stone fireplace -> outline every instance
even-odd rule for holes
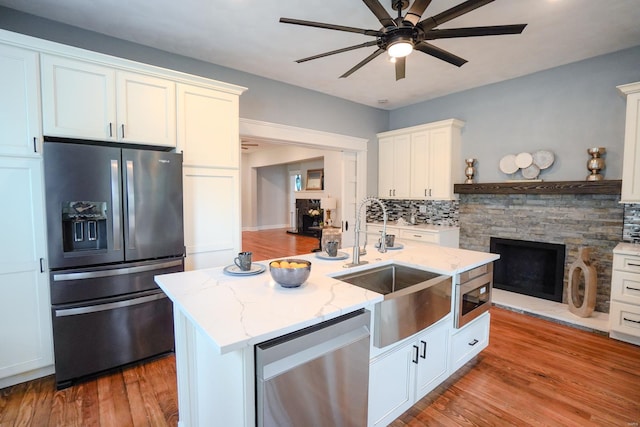
[[[593,247],[592,262],[597,272],[597,288],[596,311],[608,313],[609,307],[613,249],[622,239],[624,206],[620,204],[619,181],[601,181],[597,183],[572,181],[561,183],[512,183],[455,185],[456,192],[460,194],[459,206],[460,248],[484,251],[490,250],[491,236],[506,239],[525,239],[530,241],[564,245],[567,251],[562,268],[563,274],[562,301],[566,303],[567,276],[571,264],[576,260],[579,248],[584,246]]]

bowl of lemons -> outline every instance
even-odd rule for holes
[[[311,262],[299,259],[282,259],[280,260],[275,260],[270,262],[269,267],[270,274],[274,281],[283,287],[288,288],[300,287],[309,277],[311,268]]]

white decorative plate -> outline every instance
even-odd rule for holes
[[[234,264],[224,267],[223,272],[224,274],[231,275],[245,276],[248,275],[257,275],[267,270],[265,265],[253,262],[251,266],[250,270],[245,271],[241,270],[238,266]]]
[[[533,179],[537,178],[540,172],[540,168],[536,165],[532,163],[529,167],[522,169],[522,174],[524,178],[529,179]]]
[[[516,156],[512,154],[511,154],[504,156],[500,161],[500,162],[499,166],[501,171],[506,174],[512,174],[516,172],[517,172],[518,168],[515,161],[516,160]]]
[[[515,162],[517,166],[518,167],[523,169],[528,167],[532,165],[533,161],[533,158],[531,154],[526,152],[522,152],[517,155],[516,158]]]
[[[541,170],[550,167],[553,163],[555,158],[553,152],[546,150],[539,150],[533,153],[533,160],[534,164],[538,166]]]

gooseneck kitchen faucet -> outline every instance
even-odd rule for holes
[[[358,206],[355,229],[355,237],[353,249],[353,255],[352,262],[344,266],[347,267],[352,267],[368,263],[368,261],[360,261],[360,255],[366,254],[366,246],[367,240],[365,234],[365,242],[361,251],[359,243],[359,238],[361,230],[361,223],[362,209],[367,203],[374,202],[379,204],[383,211],[383,228],[381,236],[380,245],[378,249],[379,253],[384,253],[387,251],[386,244],[386,227],[388,215],[386,208],[382,201],[375,197],[367,197],[362,200]]]

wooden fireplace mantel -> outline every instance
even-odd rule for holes
[[[525,181],[513,182],[487,183],[461,184],[454,184],[454,193],[461,194],[613,194],[611,195],[621,194],[621,180],[604,180],[600,181],[555,181],[529,182]]]

